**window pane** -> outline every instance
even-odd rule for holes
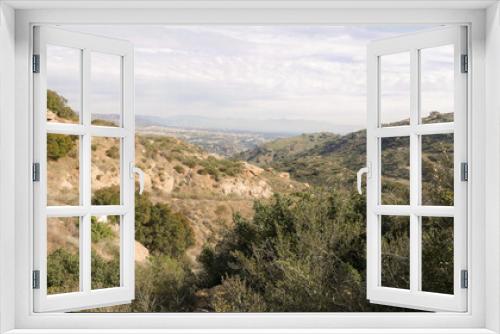
[[[80,191],[79,148],[79,136],[74,135],[52,134],[47,134],[47,206],[64,205],[80,205]]]
[[[383,56],[380,57],[380,123],[385,126],[408,125],[410,116],[410,55],[407,51],[403,53]]]
[[[91,288],[96,289],[120,287],[120,216],[105,216],[92,216],[91,221],[92,259],[91,268]]]
[[[79,292],[79,217],[47,218],[47,290],[48,294],[53,294],[73,292]]]
[[[453,206],[454,200],[454,138],[453,134],[440,134],[436,135],[422,135],[422,205],[434,205]]]
[[[121,203],[120,188],[120,168],[121,138],[99,137],[93,137],[91,146],[92,164],[92,205],[118,205]]]
[[[382,263],[381,280],[382,286],[405,289],[409,289],[410,285],[410,275],[409,271],[410,265],[409,255],[410,245],[410,218],[406,216],[381,216],[381,259]]]
[[[121,66],[121,56],[98,53],[92,53],[91,58],[91,109],[92,113],[91,120],[93,125],[112,126],[121,126],[122,95]]]
[[[410,191],[409,187],[410,173],[410,157],[409,148],[410,142],[409,137],[391,137],[381,139],[381,204],[386,205],[409,205]]]
[[[448,45],[434,48],[424,49],[420,51],[421,63],[421,111],[422,123],[429,123],[452,122],[454,109],[454,49],[453,45]]]
[[[454,250],[453,246],[454,236],[454,229],[453,218],[449,217],[422,217],[422,290],[425,291],[449,294],[453,294],[454,281],[453,279],[454,267],[453,256]]]
[[[47,122],[73,123],[78,123],[81,109],[81,50],[79,49],[48,45],[47,50]]]

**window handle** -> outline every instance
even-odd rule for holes
[[[369,162],[367,167],[364,167],[358,170],[357,175],[357,189],[359,194],[362,194],[362,176],[363,174],[367,174],[367,178],[371,177],[370,176],[370,164]]]
[[[144,190],[145,176],[145,174],[140,168],[136,167],[134,163],[130,163],[130,177],[133,179],[135,175],[138,175],[139,177],[139,193],[141,196]]]

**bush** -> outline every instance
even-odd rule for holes
[[[106,150],[106,156],[112,159],[119,159],[120,157],[120,150],[118,146],[113,146]]]
[[[76,150],[76,142],[78,137],[74,136],[58,134],[47,134],[47,158],[51,160],[57,161],[59,159],[68,155],[73,151]]]
[[[93,125],[104,126],[117,127],[117,124],[115,122],[108,120],[99,119],[95,119],[91,121],[92,126]]]
[[[195,277],[188,264],[176,259],[166,256],[150,256],[147,263],[143,264],[136,264],[136,286],[135,299],[130,306],[132,312],[181,312],[194,311],[194,293],[197,289],[195,283]]]
[[[102,240],[115,238],[113,237],[115,236],[113,232],[113,231],[109,225],[109,223],[105,223],[99,222],[97,221],[96,217],[92,217],[91,220],[91,240],[96,243]]]
[[[150,200],[148,194],[143,194],[141,200],[136,202],[136,240],[143,244],[153,254],[168,255],[172,257],[177,257],[182,256],[187,248],[194,244],[194,239],[192,230],[188,220],[182,214],[172,211],[169,205],[162,203],[153,204]]]
[[[67,99],[60,95],[56,92],[52,90],[47,90],[47,109],[48,109],[55,113],[58,117],[69,120],[76,121],[78,120],[78,114],[71,109],[67,104]]]
[[[366,300],[365,285],[365,203],[362,197],[354,194],[349,197],[338,194],[311,191],[289,196],[275,196],[270,203],[256,202],[254,218],[250,220],[244,219],[237,215],[234,218],[234,228],[225,235],[215,248],[205,247],[198,260],[203,265],[202,285],[215,291],[209,307],[213,310],[245,311],[251,309],[264,309],[271,312],[327,312],[388,310],[389,308],[373,305]],[[223,293],[216,294],[218,289],[222,289]]]
[[[49,294],[72,292],[79,290],[79,258],[78,254],[73,254],[62,248],[59,248],[47,256],[47,288]]]
[[[101,257],[96,253],[92,250],[91,259],[91,275],[92,279],[91,286],[92,289],[96,289],[116,287],[120,287],[120,261],[119,250],[118,250],[111,260],[106,260]]]
[[[220,286],[217,287],[211,298],[210,302],[213,306],[215,312],[266,312],[267,310],[266,305],[262,297],[251,289],[247,287],[246,282],[241,279],[237,276],[225,279]]]
[[[92,205],[120,205],[120,186],[111,186],[110,187],[100,188],[102,189],[95,190],[91,201]]]
[[[210,155],[206,160],[200,160],[199,164],[203,167],[199,171],[198,169],[198,174],[203,175],[210,174],[215,180],[219,180],[220,176],[235,176],[241,173],[243,169],[243,163],[240,161],[231,160],[227,159],[218,159]]]
[[[183,174],[185,170],[183,166],[179,165],[175,165],[177,166],[174,166],[174,169],[177,173],[182,174]]]
[[[173,211],[168,204],[162,203],[153,203],[150,198],[149,194],[145,192],[141,196],[136,193],[135,204],[135,228],[136,232],[135,236],[136,240],[142,244],[148,249],[150,253],[160,255],[167,255],[173,257],[178,257],[184,254],[185,250],[189,247],[194,244],[193,231],[186,217],[179,213]],[[112,186],[110,187],[102,188],[94,192],[92,199],[92,205],[119,204],[119,186]],[[116,219],[113,215],[107,219]]]

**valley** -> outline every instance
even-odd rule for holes
[[[388,309],[369,304],[365,297],[365,201],[355,191],[355,172],[366,163],[366,134],[364,130],[341,135],[323,132],[276,138],[268,134],[233,131],[186,129],[150,125],[138,129],[135,140],[136,163],[146,174],[144,196],[136,195],[136,300],[130,305],[92,310],[96,312],[174,312],[211,311],[220,312],[303,311],[377,311]],[[77,205],[79,201],[79,177],[80,173],[78,136],[48,135],[48,205]],[[78,284],[78,219],[55,218],[48,222],[49,257],[49,289],[55,293],[74,291]],[[445,136],[423,138],[423,186],[426,202],[450,205],[453,197],[453,139]],[[120,143],[114,138],[96,137],[92,139],[91,191],[93,205],[119,204]],[[92,219],[92,273],[97,288],[119,285],[119,217],[103,216]],[[383,142],[382,187],[384,200],[401,205],[408,193],[409,167],[408,145],[403,137]],[[407,271],[404,231],[392,224],[390,235],[384,242],[385,252],[395,254],[382,264],[394,275],[388,278],[389,284],[407,284],[399,273]],[[450,230],[440,219],[430,220],[433,229],[429,235],[439,235],[439,244],[431,237],[426,244],[440,245],[440,256],[435,252],[423,255],[442,270],[430,279],[446,287],[450,280],[448,263]],[[73,122],[77,116],[65,105],[65,99],[54,92],[49,95],[48,122]],[[448,121],[450,114],[431,114],[433,120]],[[112,125],[112,119],[94,120],[93,125]]]

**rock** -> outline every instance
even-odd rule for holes
[[[147,259],[149,255],[149,252],[147,248],[140,243],[136,241],[135,244],[135,261],[139,263],[144,263]]]
[[[288,179],[286,180],[290,179],[290,174],[287,172],[281,172],[277,174],[279,175],[278,176],[281,178]]]
[[[270,185],[264,180],[260,180],[256,183],[247,179],[233,178],[235,179],[226,179],[221,182],[220,187],[223,194],[227,195],[231,194],[244,197],[259,198],[268,198],[273,195],[272,189]]]

